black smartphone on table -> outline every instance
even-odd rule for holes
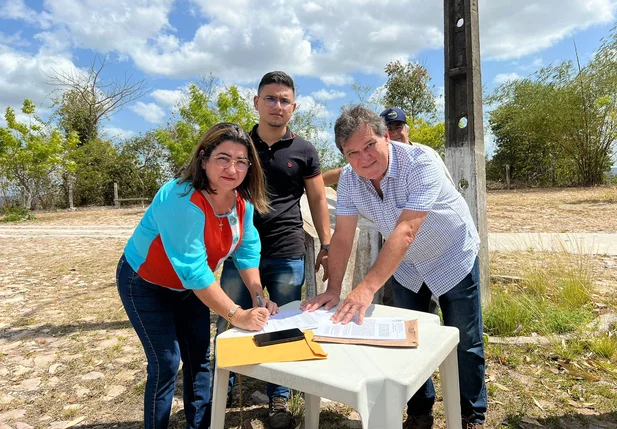
[[[277,344],[302,340],[305,338],[304,334],[299,328],[293,328],[284,330],[266,333],[258,334],[254,335],[254,340],[257,346],[265,346]]]

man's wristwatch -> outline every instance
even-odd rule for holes
[[[232,318],[240,307],[239,305],[233,305],[228,311],[227,315],[227,319],[230,323]]]
[[[330,245],[331,244],[322,244],[321,246],[321,250],[324,250],[329,251]]]

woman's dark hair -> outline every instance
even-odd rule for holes
[[[199,143],[193,151],[189,164],[182,169],[179,174],[179,183],[190,182],[194,189],[211,193],[216,193],[210,184],[206,173],[202,167],[202,161],[208,160],[216,147],[223,142],[228,141],[244,145],[247,149],[250,166],[244,179],[236,190],[242,198],[251,202],[259,213],[266,213],[269,209],[269,203],[266,195],[264,174],[255,148],[251,138],[240,126],[230,123],[219,123],[210,128],[201,138]]]

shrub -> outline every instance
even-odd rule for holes
[[[30,211],[22,206],[9,206],[4,208],[3,213],[4,215],[1,220],[3,222],[14,222],[19,221],[30,220],[34,219],[34,215],[32,215]]]

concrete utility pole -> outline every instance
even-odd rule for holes
[[[490,298],[489,282],[490,282],[486,212],[486,184],[483,127],[482,94],[479,35],[478,0],[444,0],[445,107],[446,163],[457,187],[467,202],[479,232],[481,241],[480,254],[482,297],[483,303],[487,303]]]

